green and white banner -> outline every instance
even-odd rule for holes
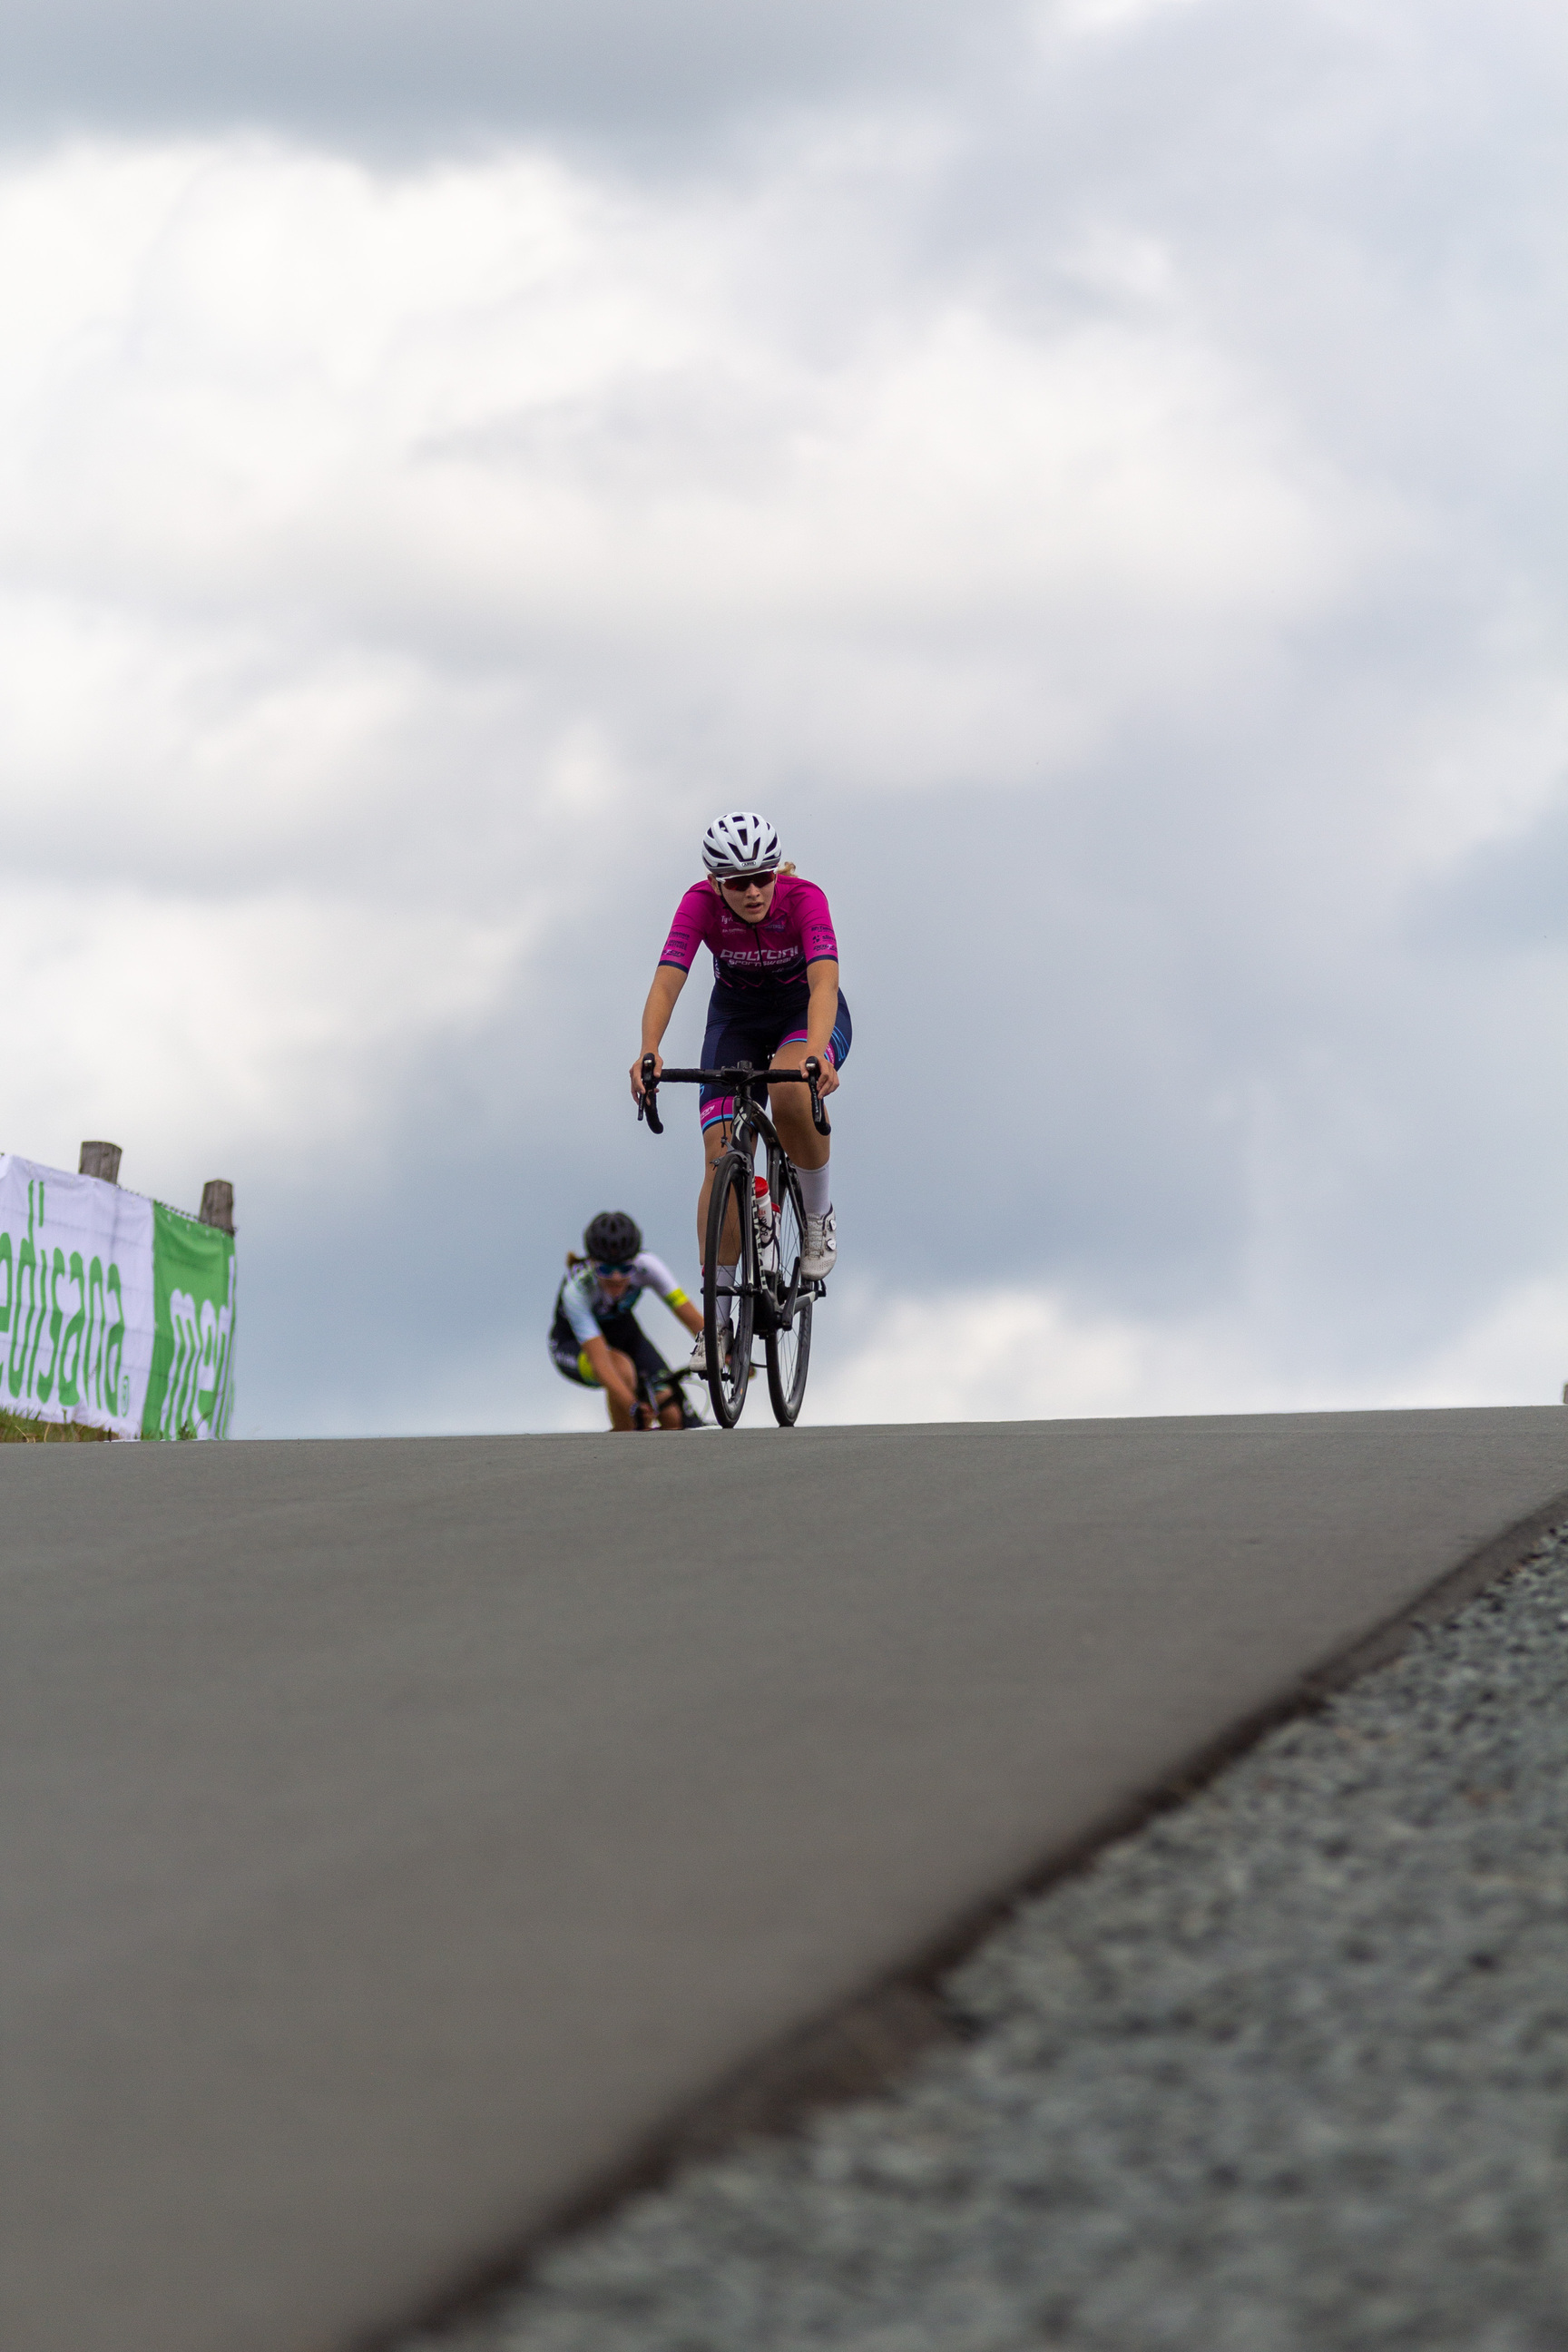
[[[220,1437],[227,1433],[233,1411],[237,1248],[232,1236],[113,1184],[0,1153],[0,1402],[14,1412],[94,1423],[132,1438]]]

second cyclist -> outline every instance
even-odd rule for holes
[[[626,1212],[605,1211],[594,1217],[584,1234],[584,1258],[569,1254],[567,1276],[557,1294],[548,1346],[557,1370],[569,1381],[605,1391],[612,1429],[623,1432],[647,1425],[647,1408],[639,1401],[644,1386],[657,1399],[660,1426],[675,1430],[688,1424],[679,1390],[669,1384],[669,1367],[637,1320],[635,1309],[645,1289],[653,1289],[689,1329],[701,1335],[701,1317],[662,1261],[644,1248],[640,1228]]]

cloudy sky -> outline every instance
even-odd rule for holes
[[[695,1118],[681,1103],[658,1143],[634,1124],[623,1090],[647,979],[711,813],[760,805],[835,907],[857,1044],[836,1112],[841,1268],[820,1321],[808,1419],[1555,1401],[1568,1374],[1563,1012],[1568,1000],[1568,587],[1564,569],[1568,19],[1541,0],[290,0],[241,13],[176,0],[7,0],[0,141],[0,971],[13,1007],[4,1148],[70,1167],[84,1135],[120,1140],[126,1183],[193,1206],[208,1174],[234,1179],[242,1234],[241,1433],[593,1426],[600,1412],[551,1372],[542,1343],[563,1252],[594,1209],[624,1204],[694,1282]],[[681,1002],[673,1047],[695,1055],[706,980]]]

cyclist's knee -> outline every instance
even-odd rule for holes
[[[811,1125],[808,1088],[790,1083],[774,1088],[770,1091],[770,1108],[775,1126],[791,1133],[809,1129]],[[798,1066],[780,1057],[780,1067]]]

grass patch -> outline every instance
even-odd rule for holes
[[[0,1408],[0,1443],[41,1444],[106,1442],[113,1439],[114,1433],[106,1429],[79,1423],[57,1423]]]

